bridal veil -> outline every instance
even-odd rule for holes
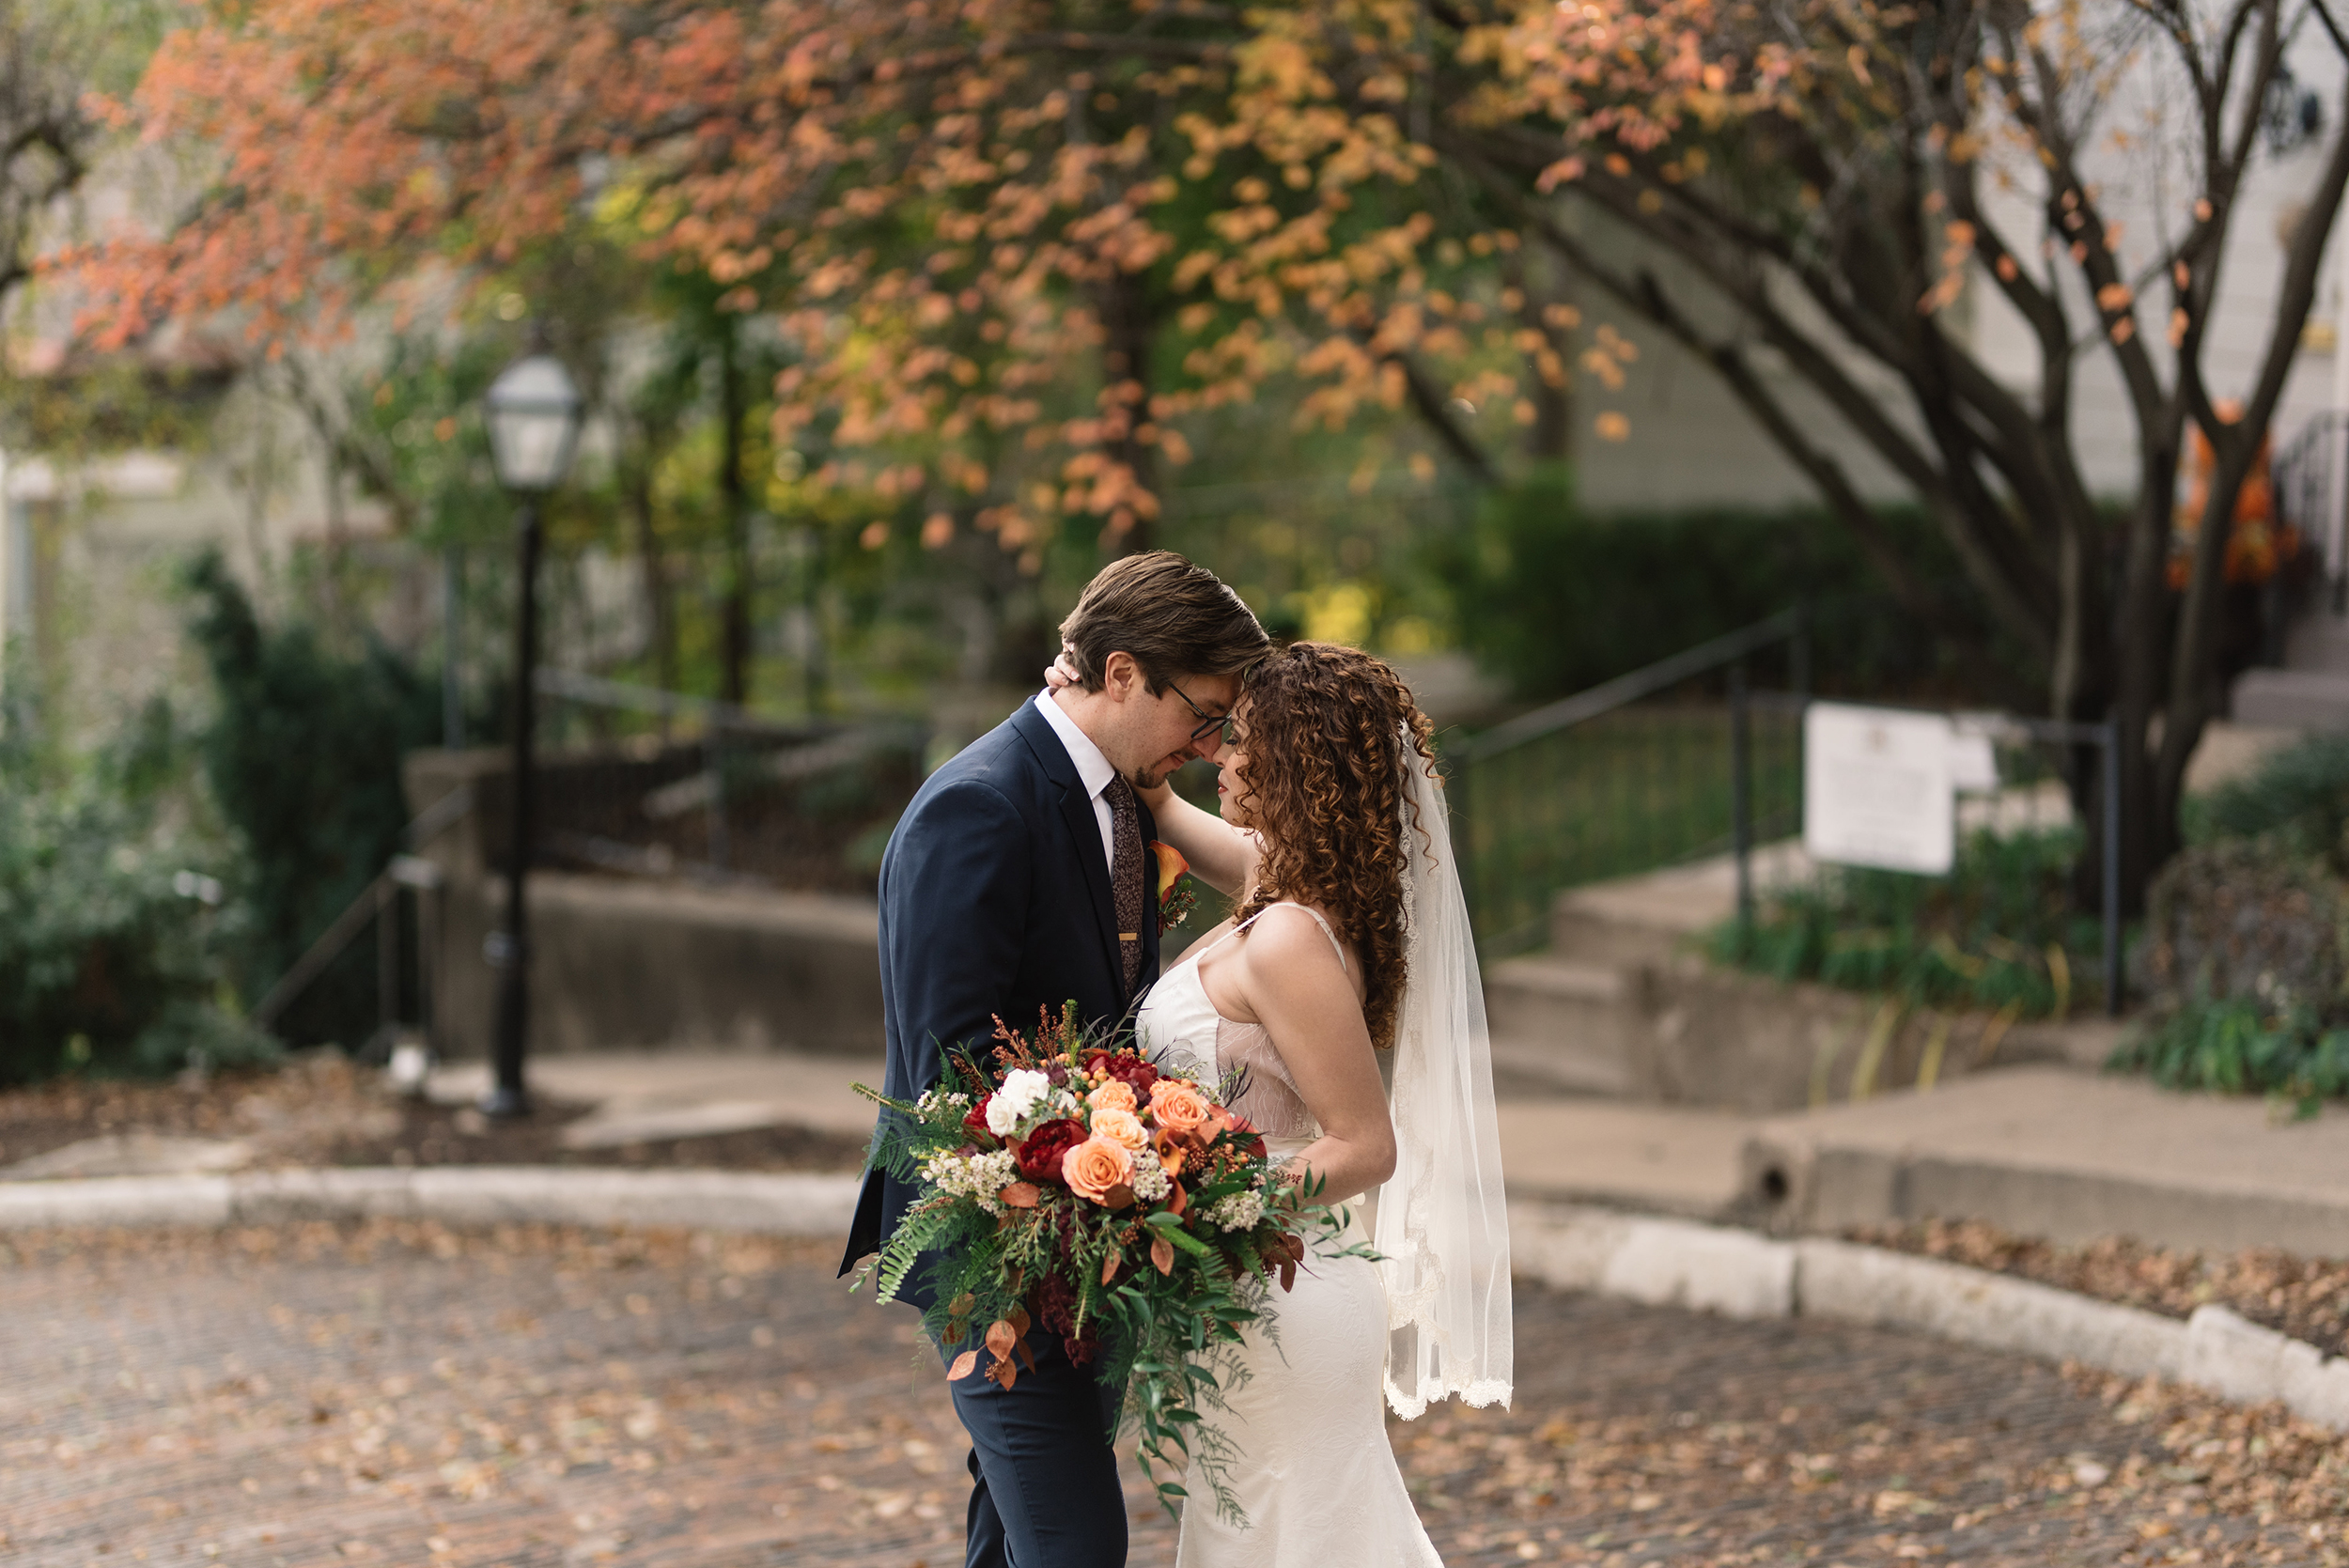
[[[1408,968],[1398,1013],[1392,1081],[1392,1112],[1397,1142],[1396,1169],[1378,1193],[1374,1237],[1388,1305],[1389,1339],[1384,1388],[1391,1408],[1408,1420],[1423,1413],[1430,1401],[1457,1396],[1472,1406],[1509,1403],[1513,1383],[1510,1260],[1488,1033],[1473,942],[1454,852],[1444,791],[1406,730],[1401,756],[1408,776],[1403,827],[1411,866],[1405,882]]]

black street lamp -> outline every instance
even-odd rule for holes
[[[583,420],[583,400],[560,361],[539,349],[506,367],[485,396],[488,424],[497,479],[519,499],[519,555],[506,911],[505,928],[491,937],[489,956],[502,970],[493,1061],[495,1082],[480,1106],[487,1115],[503,1118],[525,1115],[530,1109],[523,1078],[528,1005],[528,954],[525,887],[533,831],[533,741],[537,631],[537,579],[543,536],[538,499],[560,483],[570,462]]]

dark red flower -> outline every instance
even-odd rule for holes
[[[1086,1141],[1089,1134],[1084,1125],[1071,1118],[1057,1118],[1039,1125],[1017,1148],[1017,1159],[1022,1176],[1033,1182],[1065,1186],[1062,1174],[1063,1157],[1069,1149]]]
[[[993,1095],[992,1092],[981,1096],[962,1121],[962,1126],[975,1136],[987,1141],[991,1146],[995,1141],[987,1120],[987,1113]]]
[[[1057,1272],[1047,1274],[1031,1296],[1031,1304],[1036,1322],[1050,1332],[1066,1335],[1073,1331],[1077,1294],[1066,1280]]]
[[[1090,1325],[1081,1336],[1074,1335],[1077,1293],[1063,1276],[1056,1272],[1048,1274],[1030,1299],[1036,1323],[1047,1331],[1062,1336],[1064,1348],[1073,1365],[1083,1366],[1092,1360],[1098,1345]]]
[[[1161,1076],[1158,1069],[1136,1054],[1096,1049],[1087,1055],[1084,1064],[1088,1070],[1103,1070],[1113,1079],[1127,1083],[1134,1092],[1139,1101],[1146,1104],[1150,1088]]]

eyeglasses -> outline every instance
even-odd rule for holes
[[[1204,721],[1190,733],[1188,742],[1194,745],[1211,733],[1221,732],[1219,737],[1221,745],[1236,745],[1237,738],[1237,721],[1230,715],[1209,716],[1171,679],[1166,683],[1194,714]]]

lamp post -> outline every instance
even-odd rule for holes
[[[480,1106],[485,1114],[502,1119],[529,1112],[523,1068],[528,1005],[526,882],[533,831],[533,744],[537,612],[536,584],[543,535],[538,501],[560,483],[569,464],[583,420],[583,401],[561,362],[537,347],[498,376],[486,396],[487,420],[498,481],[519,500],[518,611],[515,645],[507,891],[505,928],[491,937],[488,956],[501,970],[491,1088]]]

